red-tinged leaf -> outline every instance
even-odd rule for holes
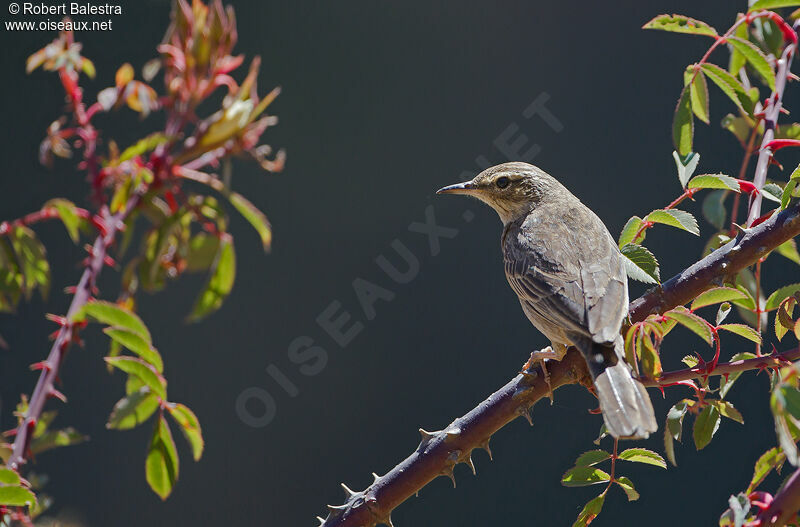
[[[767,148],[775,152],[781,149],[789,147],[796,147],[800,146],[800,140],[790,139],[775,139],[770,141],[765,145],[763,145],[763,148]]]
[[[178,424],[191,448],[194,460],[197,461],[201,458],[204,448],[204,442],[200,425],[196,416],[189,408],[182,404],[175,403],[167,405],[167,409]]]
[[[704,22],[686,16],[673,14],[673,15],[663,14],[655,17],[644,25],[642,29],[651,29],[690,34],[701,35],[715,37],[718,33],[714,28]]]
[[[708,90],[706,79],[702,71],[689,66],[684,73],[684,80],[685,86],[689,86],[691,106],[695,116],[706,124],[710,124],[710,116]]]
[[[153,366],[158,373],[163,373],[163,362],[160,354],[157,349],[147,342],[145,338],[140,334],[124,328],[112,327],[106,327],[103,331],[114,341],[137,355],[149,364]]]
[[[631,448],[625,450],[618,455],[619,459],[627,461],[654,465],[666,469],[667,467],[664,458],[654,451],[642,448]]]
[[[760,456],[756,462],[754,468],[754,472],[748,487],[745,493],[749,494],[756,490],[759,486],[769,474],[773,470],[779,471],[786,459],[782,451],[777,447],[773,447]]]
[[[724,69],[716,65],[708,63],[705,63],[700,66],[708,78],[717,85],[724,94],[742,110],[748,114],[752,114],[754,106],[749,94],[738,80]]]
[[[635,489],[631,480],[623,475],[615,479],[615,481],[624,491],[629,501],[635,501],[639,499],[640,495]]]
[[[134,313],[128,309],[120,305],[104,301],[94,300],[86,304],[82,310],[80,316],[74,317],[74,320],[82,320],[87,316],[96,321],[107,325],[126,329],[132,332],[140,334],[149,344],[152,340],[150,334],[147,328],[140,318]]]
[[[115,83],[118,88],[126,85],[133,80],[134,76],[134,68],[128,63],[124,63],[117,71],[115,77]]]
[[[695,421],[693,431],[693,437],[695,444],[697,450],[701,450],[707,446],[718,429],[720,423],[721,417],[719,409],[715,406],[709,405],[702,410]]]
[[[721,415],[725,417],[733,420],[740,423],[740,424],[744,424],[744,420],[741,414],[734,406],[731,402],[722,400],[714,400],[709,402],[714,405],[719,411]]]
[[[711,346],[713,343],[713,334],[708,324],[705,320],[691,312],[683,306],[679,306],[663,314],[665,316],[674,320],[699,336]]]
[[[167,400],[166,383],[166,379],[154,369],[151,365],[140,359],[131,357],[121,356],[116,357],[105,357],[106,362],[119,369],[129,374],[137,377],[159,397],[163,400]]]
[[[724,324],[717,327],[718,330],[724,330],[738,335],[758,344],[762,344],[762,339],[758,331],[751,327],[744,324],[735,323],[733,324]]]
[[[727,38],[727,42],[739,53],[743,56],[746,60],[766,82],[773,92],[775,89],[775,74],[771,66],[763,52],[755,45],[748,40],[734,36]]]
[[[35,505],[37,501],[35,495],[29,490],[20,486],[0,486],[0,505],[11,506],[29,506],[31,507]]]
[[[605,492],[590,501],[585,505],[572,527],[586,527],[598,516],[602,509],[605,497]]]
[[[166,420],[162,414],[156,423],[146,459],[146,479],[152,490],[163,500],[169,496],[179,475],[179,461],[175,444],[170,429]]]

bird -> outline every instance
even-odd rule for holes
[[[577,348],[587,363],[607,431],[617,439],[644,439],[657,430],[653,407],[644,385],[634,378],[630,366],[624,361],[624,346],[620,331],[628,310],[628,290],[627,277],[621,252],[602,220],[557,180],[538,167],[522,162],[509,162],[486,169],[471,180],[441,188],[436,194],[461,194],[477,198],[494,209],[504,225],[501,242],[506,277],[528,319],[552,344],[546,348],[531,354],[531,361],[541,362],[549,385],[544,363],[549,359],[561,360],[570,346]]]

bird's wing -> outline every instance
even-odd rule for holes
[[[597,343],[614,342],[628,307],[627,283],[620,253],[604,225],[589,209],[579,203],[568,210],[533,212],[522,224],[509,230],[504,241],[505,270],[510,284],[521,300],[546,321],[561,328],[566,332],[590,337]]]

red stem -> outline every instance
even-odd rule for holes
[[[58,210],[54,207],[45,207],[38,211],[26,215],[21,218],[14,220],[0,222],[0,236],[8,234],[14,227],[21,226],[27,226],[44,220],[58,218],[59,216]],[[88,219],[90,215],[89,211],[76,207],[75,211],[78,216],[84,219]]]

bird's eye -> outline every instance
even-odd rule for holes
[[[501,189],[504,189],[509,186],[510,182],[509,178],[505,176],[500,176],[495,182],[496,186]]]

